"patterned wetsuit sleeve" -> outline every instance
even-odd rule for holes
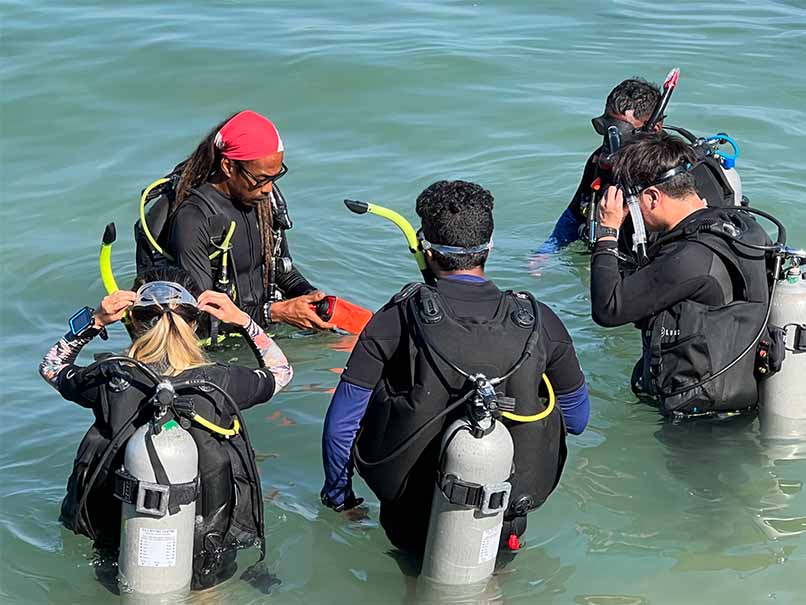
[[[263,329],[252,320],[251,320],[244,330],[246,335],[250,339],[264,361],[267,369],[270,371],[274,378],[274,389],[273,394],[277,393],[290,382],[293,376],[293,370],[288,360],[278,345],[265,333]]]
[[[92,339],[88,337],[80,338],[73,337],[71,333],[68,333],[55,343],[47,352],[41,362],[39,368],[39,372],[43,379],[55,389],[59,390],[59,374],[66,368],[73,365],[83,347]]]

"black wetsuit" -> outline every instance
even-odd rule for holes
[[[602,252],[617,249],[617,242],[598,240],[595,245],[591,262],[591,299],[592,317],[599,325],[610,327],[633,323],[640,324],[650,317],[682,300],[691,300],[705,305],[718,306],[729,302],[721,284],[729,280],[727,269],[722,261],[708,248],[683,240],[679,240],[662,247],[648,265],[633,273],[623,277],[619,270],[619,262],[616,255]],[[682,221],[681,226],[696,219],[699,210]]]
[[[263,313],[263,306],[268,300],[268,295],[263,286],[263,256],[261,239],[256,209],[236,205],[209,183],[198,188],[205,199],[195,189],[179,207],[172,221],[169,248],[179,265],[189,272],[202,290],[212,289],[215,277],[209,255],[213,249],[211,245],[211,235],[220,236],[209,232],[210,211],[204,199],[212,205],[216,213],[222,214],[230,221],[235,221],[236,227],[232,241],[230,267],[231,275],[235,278],[238,306],[246,312],[259,324],[265,326],[266,322]],[[294,265],[290,272],[278,272],[275,283],[285,299],[294,298],[316,290]],[[275,230],[281,238],[278,257],[290,258],[287,238],[283,229]]]
[[[398,397],[411,390],[412,403],[430,375],[429,367],[411,366],[412,357],[420,358],[422,348],[411,335],[412,325],[404,319],[400,305],[406,306],[405,300],[397,304],[394,300],[377,312],[360,337],[343,373],[326,418],[323,442],[326,477],[324,493],[333,498],[350,489],[345,467],[359,421],[367,430],[365,442],[378,436],[389,437],[391,444],[399,442],[380,429],[373,419],[387,407],[381,392],[388,383]],[[543,321],[539,339],[540,354],[534,354],[545,362],[544,369],[557,395],[557,402],[570,430],[579,434],[587,424],[589,400],[584,378],[570,336],[560,319],[545,305],[539,303]],[[406,487],[397,498],[382,500],[380,521],[392,543],[400,548],[420,553],[425,544],[436,465],[433,446],[439,446],[439,437],[423,453],[414,453],[418,461],[406,480]],[[491,282],[474,276],[454,276],[438,280],[436,288],[453,315],[469,325],[491,322],[509,298]],[[411,412],[382,430],[391,432],[408,430],[401,425],[419,418],[420,405],[411,403]],[[552,432],[553,439],[540,439],[540,446],[548,449],[534,458],[543,461],[557,455],[557,434]],[[477,345],[498,362],[504,344],[494,340]],[[527,525],[524,513],[505,526],[504,538],[512,531],[520,535]],[[436,391],[427,398],[430,405],[443,406],[447,404]],[[540,381],[539,372],[532,378],[535,390]],[[464,412],[459,409],[446,423]],[[509,358],[500,358],[501,363],[510,363]],[[462,365],[466,360],[456,358],[455,362]],[[375,456],[371,445],[366,453]],[[558,422],[551,430],[562,428]]]
[[[753,373],[752,338],[764,324],[769,296],[764,253],[741,245],[721,234],[733,231],[738,239],[757,246],[770,244],[766,233],[749,215],[737,209],[704,208],[691,213],[647,250],[651,263],[630,274],[620,273],[616,242],[599,240],[595,245],[591,262],[591,303],[593,320],[604,326],[616,326],[634,322],[642,331],[642,356],[633,372],[632,385],[635,392],[651,394],[659,400],[663,414],[708,414],[752,409],[758,401]]]

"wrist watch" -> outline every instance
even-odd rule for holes
[[[89,306],[85,306],[77,311],[69,318],[68,323],[71,335],[76,338],[92,338],[98,335],[104,340],[108,340],[108,335],[105,327],[95,328],[94,321],[95,310]]]
[[[600,238],[611,236],[618,239],[619,230],[618,229],[606,226],[600,224],[596,226],[596,238],[597,242]]]

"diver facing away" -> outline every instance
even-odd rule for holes
[[[198,295],[190,276],[180,269],[167,267],[150,271],[135,281],[136,292],[120,290],[104,298],[96,310],[85,307],[71,317],[70,331],[49,350],[40,364],[40,375],[66,399],[93,411],[94,423],[81,441],[59,517],[68,529],[93,539],[99,551],[120,553],[119,580],[123,589],[150,593],[213,586],[234,574],[236,549],[264,544],[263,505],[255,460],[241,411],[270,399],[292,379],[292,369],[282,351],[245,312],[237,308],[225,294],[207,290]],[[239,326],[265,366],[259,369],[210,363],[197,343],[195,329],[200,313],[208,313],[229,324]],[[75,364],[81,349],[127,313],[135,339],[125,355],[107,357],[86,367]],[[145,453],[136,460],[131,457],[138,446]],[[121,533],[121,510],[125,522]],[[187,475],[178,481],[177,472]]]
[[[420,283],[407,285],[379,310],[361,334],[327,410],[323,436],[324,485],[321,494],[323,503],[337,511],[349,510],[362,502],[353,492],[351,478],[354,465],[381,502],[380,521],[390,541],[399,549],[423,557],[429,530],[432,497],[441,469],[441,442],[452,422],[464,416],[465,409],[457,407],[486,382],[495,383],[494,391],[485,388],[485,396],[523,417],[541,417],[536,423],[502,420],[514,443],[514,472],[510,478],[511,460],[501,480],[512,487],[506,499],[498,492],[451,482],[455,499],[463,492],[471,498],[455,506],[485,506],[484,492],[499,507],[503,525],[492,525],[485,535],[485,555],[495,557],[500,540],[504,548],[516,549],[525,530],[527,513],[541,505],[558,484],[566,456],[565,433],[581,434],[588,420],[589,402],[586,384],[569,333],[553,311],[527,293],[503,292],[483,273],[493,243],[493,197],[484,187],[464,181],[440,181],[423,190],[415,206],[422,220],[421,241],[430,270],[437,277],[435,287]],[[556,392],[557,407],[546,403],[543,374]]]

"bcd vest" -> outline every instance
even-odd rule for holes
[[[169,250],[169,242],[173,213],[175,209],[175,193],[184,164],[179,164],[172,173],[166,176],[167,181],[155,187],[147,196],[146,203],[149,207],[145,214],[148,230],[162,249]],[[139,219],[134,226],[136,249],[136,264],[138,275],[153,267],[160,267],[173,264],[172,259],[156,250],[146,234]],[[276,182],[272,189],[272,198],[273,238],[275,250],[280,250],[282,240],[285,236],[285,231],[292,228],[293,224],[288,213],[287,203]],[[227,224],[221,233],[215,233],[211,220],[218,213],[213,202],[206,197],[202,189],[192,189],[193,194],[202,200],[201,208],[203,215],[203,220],[208,221],[209,230],[213,238],[209,247],[210,255],[216,252],[215,244],[220,244],[225,235]],[[221,255],[211,260],[214,276],[219,272]],[[282,263],[282,259],[276,256],[274,264]],[[237,231],[233,237],[239,237]],[[235,287],[237,292],[238,286],[236,282]]]
[[[403,329],[402,356],[389,361],[397,368],[386,372],[372,393],[356,444],[355,461],[357,470],[381,501],[396,501],[412,479],[422,483],[422,472],[433,483],[438,469],[441,437],[447,426],[465,413],[461,407],[420,434],[402,454],[382,464],[375,464],[411,438],[412,434],[467,392],[467,381],[424,344],[413,314],[419,314],[420,324],[436,347],[457,366],[472,374],[481,373],[490,378],[502,376],[519,360],[536,321],[529,294],[505,292],[494,316],[485,322],[456,317],[437,290],[421,283],[404,288],[395,298]],[[538,422],[521,423],[503,419],[514,441],[514,472],[511,478],[512,489],[508,516],[521,515],[541,505],[557,485],[566,459],[565,428],[560,410],[557,406],[548,417]],[[539,339],[533,353],[512,376],[496,387],[497,395],[514,399],[514,413],[522,415],[533,415],[547,408],[538,388],[547,363],[543,341]]]
[[[683,239],[693,245],[702,245],[712,251],[725,265],[729,278],[726,283],[720,283],[728,303],[721,306],[710,306],[688,300],[680,302],[652,317],[646,324],[643,332],[645,347],[640,369],[641,388],[659,399],[662,413],[667,415],[675,413],[692,414],[734,411],[756,406],[758,399],[757,385],[754,376],[755,338],[764,325],[769,302],[769,289],[765,252],[750,249],[726,237],[730,235],[752,244],[769,245],[769,237],[751,216],[739,210],[709,208],[699,212],[696,219],[662,237],[649,251],[650,257],[665,244]],[[731,368],[712,378],[730,364],[747,348],[748,352]]]
[[[94,539],[98,547],[117,550],[120,536],[121,502],[113,496],[116,470],[122,467],[126,444],[135,431],[153,417],[153,408],[149,401],[155,387],[138,369],[109,361],[95,366],[93,379],[101,386],[99,399],[92,408],[96,420],[80,443],[61,509],[60,519],[68,529]],[[235,550],[261,543],[264,538],[261,487],[252,452],[242,433],[228,439],[215,435],[193,423],[188,429],[198,448],[201,491],[196,502],[197,519],[194,538],[194,569],[192,587],[198,589],[214,585],[234,572]],[[195,412],[219,426],[232,427],[234,416],[231,407],[222,396],[208,387],[202,386],[191,396]],[[226,390],[230,376],[224,366],[215,365],[189,370],[181,374],[181,379],[199,378],[212,382]]]

